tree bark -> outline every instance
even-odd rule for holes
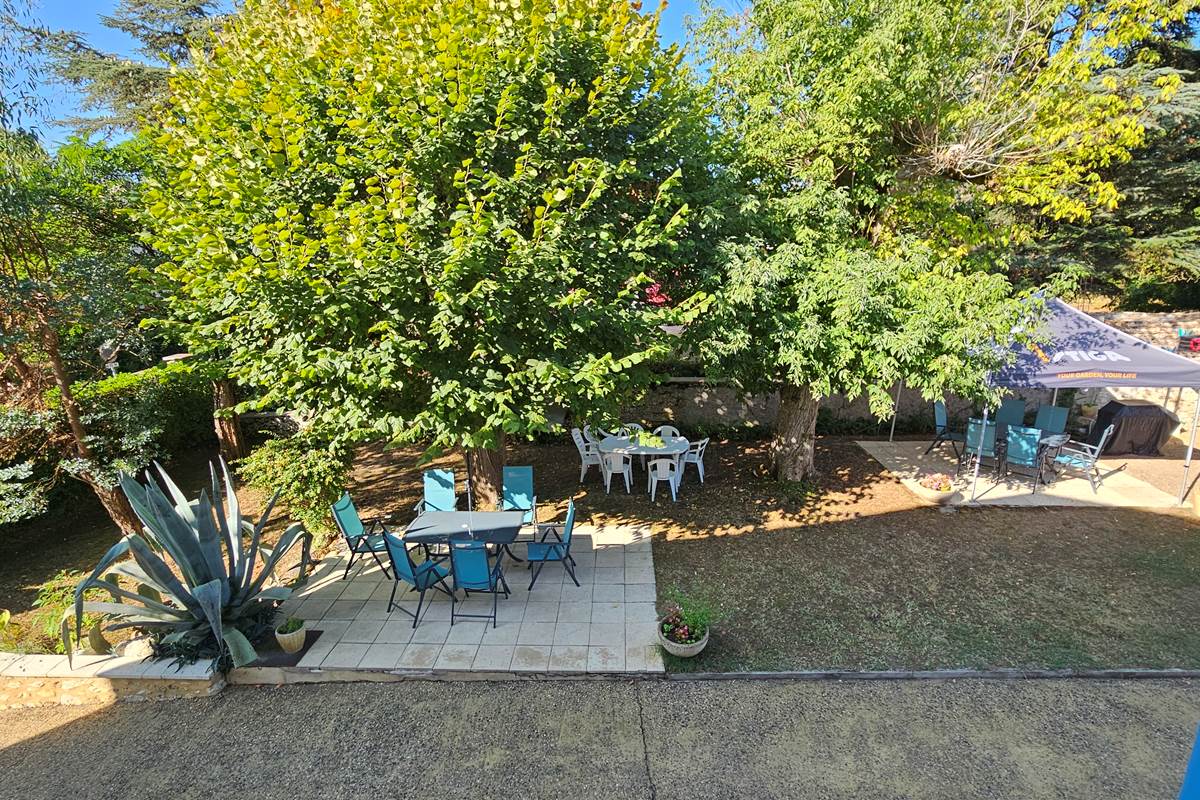
[[[83,479],[92,489],[111,518],[118,526],[125,535],[142,532],[143,525],[134,512],[123,491],[119,486],[111,487],[106,487],[96,483],[89,475],[84,475]]]
[[[797,482],[807,480],[814,474],[815,430],[820,401],[808,387],[785,385],[780,390],[780,403],[776,423],[775,435],[770,447],[770,464],[772,473],[777,480]]]
[[[242,431],[239,415],[231,411],[226,414],[218,413],[223,409],[232,409],[236,404],[236,391],[233,382],[227,379],[223,379],[213,382],[214,396],[214,426],[218,441],[221,455],[228,463],[247,456],[248,450]]]
[[[496,446],[492,448],[469,448],[469,455],[471,459],[471,487],[475,509],[488,510],[498,508],[500,503],[502,488],[502,472],[505,462],[505,434],[499,430],[496,435]]]

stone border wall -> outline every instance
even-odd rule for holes
[[[75,655],[69,664],[67,656],[0,653],[0,710],[41,705],[103,705],[115,702],[210,696],[222,690],[226,684],[223,674],[213,671],[209,663],[197,663],[177,668],[172,661],[110,656]]]

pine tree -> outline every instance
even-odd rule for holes
[[[121,0],[113,15],[101,15],[101,22],[107,27],[124,32],[140,43],[137,52],[141,58],[131,58],[94,48],[79,32],[30,29],[26,31],[36,48],[44,54],[57,77],[82,95],[81,110],[97,113],[64,120],[82,132],[136,130],[150,109],[164,97],[167,89],[166,80],[171,66],[189,62],[189,42],[201,44],[220,18],[216,0]]]

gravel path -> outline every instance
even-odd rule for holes
[[[120,705],[103,709],[49,707],[0,713],[0,798],[246,797],[261,798],[376,798],[426,795],[471,798],[859,798],[1140,798],[1175,798],[1200,712],[1200,683],[1184,681],[1058,681],[633,683],[551,681],[498,683],[428,682],[231,688],[213,699]]]

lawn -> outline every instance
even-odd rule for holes
[[[633,495],[616,488],[606,496],[594,469],[580,487],[576,452],[570,444],[516,446],[509,463],[534,465],[541,518],[562,517],[568,497],[575,496],[582,523],[635,524],[651,527],[659,594],[676,588],[711,603],[719,618],[708,650],[696,660],[668,664],[674,670],[865,669],[979,667],[1200,667],[1200,527],[1193,516],[1122,509],[1032,509],[995,507],[949,511],[924,506],[849,439],[822,438],[819,480],[811,487],[783,487],[765,477],[765,442],[715,442],[708,450],[708,483],[701,488],[689,470],[678,505],[663,496],[651,505],[637,471]],[[49,521],[3,543],[0,593],[15,611],[28,613],[29,589],[61,568],[88,569],[110,539]],[[397,525],[407,522],[420,491],[417,451],[370,448],[359,453],[352,490],[364,516],[390,512]],[[434,463],[464,474],[461,458],[445,457]]]

